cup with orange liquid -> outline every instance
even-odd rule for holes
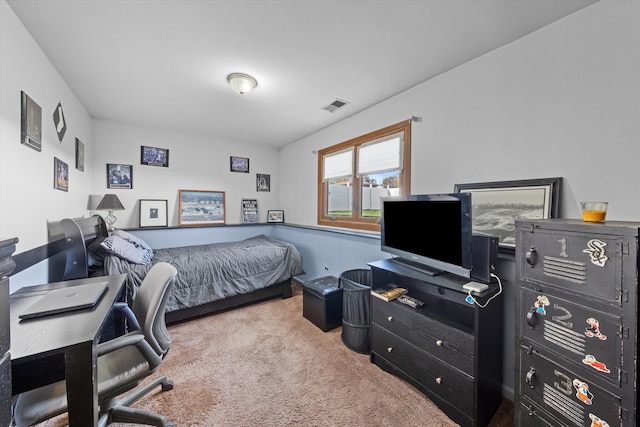
[[[581,202],[581,206],[582,220],[586,222],[604,222],[606,215],[608,206],[608,202]]]

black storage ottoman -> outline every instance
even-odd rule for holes
[[[339,282],[337,278],[332,276],[328,276],[308,281],[303,283],[303,316],[325,332],[342,325],[342,290],[339,286]]]

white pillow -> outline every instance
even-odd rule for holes
[[[104,239],[100,244],[106,251],[135,264],[145,265],[150,263],[153,255],[153,252],[149,249],[143,248],[118,236],[111,236]]]
[[[119,237],[133,244],[141,247],[147,249],[151,250],[152,248],[142,239],[132,234],[122,230],[117,229],[112,232],[112,236]]]

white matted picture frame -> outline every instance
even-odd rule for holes
[[[168,227],[168,219],[167,200],[157,199],[140,199],[139,208],[139,228],[156,227]]]
[[[522,219],[543,219],[554,218],[558,216],[561,177],[548,178],[463,184],[455,184],[453,192],[467,192],[472,193],[472,217],[473,231],[498,236],[500,252],[515,253],[515,220]]]
[[[270,223],[284,223],[284,211],[282,210],[268,210],[267,221]]]

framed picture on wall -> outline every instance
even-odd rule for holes
[[[454,192],[472,192],[472,219],[473,231],[499,236],[499,252],[515,253],[515,219],[545,219],[557,217],[558,211],[560,187],[562,178],[553,178],[462,184],[455,184]]]
[[[81,170],[79,171],[84,171],[84,143],[82,142],[77,138],[75,140],[75,158],[76,166],[75,164],[76,169]]]
[[[107,164],[107,188],[112,189],[132,189],[133,171],[132,165],[118,164]]]
[[[21,92],[21,143],[30,147],[40,152],[42,148],[42,110],[40,106],[24,92]]]
[[[225,191],[194,190],[179,190],[179,226],[196,226],[217,225],[225,223]]]
[[[242,199],[242,222],[246,224],[249,223],[259,223],[258,200],[256,199]]]
[[[69,185],[69,169],[67,163],[59,159],[54,157],[54,189],[56,189],[67,192]]]
[[[140,203],[139,228],[152,227],[167,227],[168,223],[167,200],[140,199]]]
[[[236,172],[249,173],[249,158],[230,156],[230,172]]]
[[[266,174],[257,174],[256,177],[256,185],[257,191],[261,191],[268,192],[270,191],[270,175]]]
[[[153,166],[168,167],[169,163],[169,149],[145,146],[141,146],[141,164],[146,165]]]

